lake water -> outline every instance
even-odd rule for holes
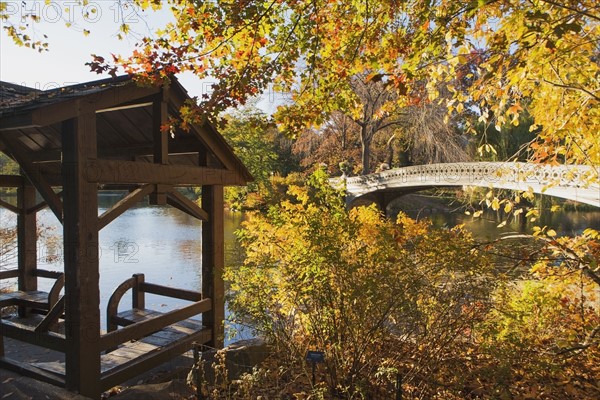
[[[197,291],[201,291],[201,222],[172,207],[147,206],[141,204],[124,213],[101,231],[99,235],[100,255],[100,287],[102,324],[104,328],[106,304],[115,287],[134,273],[144,273],[148,282]],[[431,198],[420,203],[429,206],[418,206],[402,205],[410,216],[421,218],[431,218],[435,226],[452,226],[462,223],[480,239],[496,238],[502,232],[517,231],[521,228],[517,222],[500,229],[495,228],[498,223],[491,218],[482,218],[475,220],[461,212],[451,212],[431,206]],[[561,234],[571,235],[580,233],[588,227],[600,229],[600,211],[566,211],[547,215],[540,221],[541,225],[551,225]],[[60,224],[49,210],[43,210],[38,214],[39,224],[50,228],[50,236],[55,236],[58,246],[41,246],[39,250],[39,268],[62,271],[62,260],[60,256]],[[234,234],[243,219],[242,213],[225,213],[225,264],[234,266],[240,263],[242,256]],[[148,294],[146,302],[148,308],[165,311],[181,306],[186,302]],[[100,214],[121,198],[122,194],[101,194],[99,201]],[[15,217],[9,212],[0,208],[0,221],[4,227],[15,223]],[[40,290],[49,290],[51,282],[40,281]],[[2,269],[14,264],[14,260],[4,260]],[[248,332],[241,332],[234,339],[249,336]],[[130,298],[126,295],[122,301],[126,308]],[[45,255],[54,255],[55,260],[48,262]]]
[[[100,295],[102,328],[105,328],[106,305],[114,289],[122,282],[136,273],[144,273],[147,282],[197,291],[201,291],[201,243],[202,229],[200,221],[172,207],[150,206],[142,204],[127,211],[99,232],[100,264]],[[56,246],[50,240],[48,245],[40,245],[38,249],[38,268],[63,271],[61,254],[62,246],[60,236],[62,228],[58,221],[50,211],[46,209],[38,213],[38,224],[48,229],[47,235],[54,239]],[[236,243],[234,232],[239,228],[243,216],[238,213],[225,213],[225,256],[227,265],[236,265],[241,258],[241,252]],[[146,307],[161,311],[167,311],[186,304],[185,301],[153,295],[146,295]],[[103,194],[99,196],[99,214],[103,212],[119,200],[123,194]],[[14,225],[16,220],[13,214],[0,208],[0,221],[3,226]],[[45,279],[39,279],[40,290],[49,290],[53,282]],[[15,267],[15,260],[5,260],[1,268]],[[126,309],[130,303],[130,296],[126,295],[121,302]]]
[[[543,211],[537,220],[532,222],[528,221],[523,225],[517,220],[509,219],[507,224],[501,228],[497,227],[503,218],[492,211],[484,213],[482,217],[476,218],[465,214],[458,203],[456,206],[448,206],[434,196],[418,195],[408,195],[401,198],[390,207],[393,216],[400,210],[413,218],[429,218],[435,227],[451,227],[462,224],[473,233],[474,237],[481,240],[492,240],[503,234],[514,232],[531,233],[534,226],[545,226],[552,227],[559,235],[575,236],[581,234],[586,228],[600,229],[600,209],[582,211],[572,210],[562,210],[558,212]]]

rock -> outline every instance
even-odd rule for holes
[[[227,369],[228,380],[234,380],[238,379],[245,373],[251,373],[254,367],[263,362],[267,357],[269,353],[268,347],[265,341],[259,338],[252,338],[254,339],[242,340],[234,343],[220,351],[224,353],[225,357],[225,365]],[[215,374],[213,364],[218,364],[217,350],[203,351],[201,360],[204,373],[204,380],[210,383],[214,382],[215,378]],[[188,376],[188,383],[195,384],[197,377],[198,367],[194,367]]]

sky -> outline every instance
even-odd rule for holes
[[[28,19],[27,15],[34,13],[42,19],[39,23],[30,23],[26,33],[33,38],[43,38],[44,34],[48,36],[49,50],[41,53],[26,47],[19,47],[6,35],[4,28],[0,34],[0,80],[43,90],[110,77],[93,73],[85,63],[92,60],[91,54],[107,57],[112,53],[126,55],[133,51],[137,38],[153,34],[157,28],[164,26],[172,16],[168,11],[143,13],[140,9],[129,6],[122,6],[127,2],[115,0],[90,0],[85,7],[77,0],[54,1],[47,5],[45,1],[1,1],[7,5],[6,12],[13,23]],[[190,74],[184,74],[177,77],[191,96],[200,96],[210,91],[211,80],[202,81]],[[278,101],[277,96],[272,93],[266,93],[258,104],[260,108],[269,113],[273,111]],[[123,21],[130,25],[131,34],[122,41],[117,37],[120,25]],[[87,30],[91,33],[85,36],[83,30]],[[0,22],[3,27],[6,23]]]

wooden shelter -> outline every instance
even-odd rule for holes
[[[178,110],[190,97],[174,77],[168,85],[140,86],[130,77],[125,76],[44,91],[4,83],[0,84],[0,149],[19,164],[21,176],[0,175],[0,187],[17,188],[17,205],[0,200],[0,206],[17,213],[18,247],[18,270],[0,272],[0,278],[18,277],[18,290],[0,297],[0,306],[17,305],[20,313],[37,312],[43,316],[37,327],[25,326],[5,320],[0,321],[0,366],[53,383],[92,398],[99,398],[103,391],[132,377],[189,349],[192,339],[215,347],[223,346],[224,292],[222,273],[224,260],[223,203],[223,186],[244,185],[253,178],[211,124],[192,124],[188,132],[169,125],[169,117],[178,117]],[[109,306],[109,333],[101,332],[100,312],[98,231],[146,196],[155,205],[169,205],[202,220],[202,292],[187,291],[144,282],[143,275],[135,275],[117,289]],[[48,206],[63,226],[64,254],[64,275],[36,269],[36,212]],[[8,336],[65,353],[65,363],[50,370],[9,359],[3,353],[2,336]],[[189,300],[191,305],[163,314],[144,309],[143,292],[153,293]],[[109,210],[98,216],[98,191],[124,189],[129,193]],[[201,206],[182,195],[176,188],[185,186],[202,186]],[[116,308],[120,298],[129,288],[133,290],[133,309],[117,315]],[[36,283],[39,276],[56,279],[57,283],[50,293],[38,292]],[[55,332],[52,327],[64,319],[64,333]],[[189,317],[201,314],[201,323]],[[58,295],[64,279],[64,296]]]

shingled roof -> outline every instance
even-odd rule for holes
[[[5,110],[16,108],[22,105],[27,104],[35,100],[36,96],[41,92],[39,90],[11,83],[0,81],[0,116],[4,109]]]

